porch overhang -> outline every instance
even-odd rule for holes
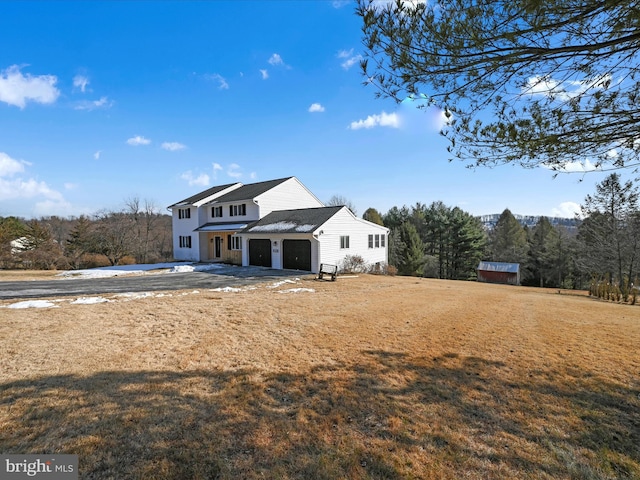
[[[204,224],[193,231],[198,232],[211,232],[232,231],[236,231],[241,230],[247,227],[248,223],[234,223],[230,224]]]

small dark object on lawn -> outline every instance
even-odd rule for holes
[[[324,275],[330,275],[331,279],[331,281],[335,281],[337,278],[338,265],[326,264],[322,263],[319,270],[318,275],[318,279],[323,279]]]

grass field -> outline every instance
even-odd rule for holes
[[[72,304],[69,298],[54,302],[55,308],[0,309],[0,453],[78,453],[81,478],[122,479],[640,479],[640,307],[607,303],[588,298],[585,293],[399,277],[362,276],[324,283],[305,277],[296,284],[268,285],[238,292],[176,292],[144,298],[105,296],[105,303]],[[16,301],[1,301],[4,308]]]

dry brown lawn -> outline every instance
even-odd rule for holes
[[[304,277],[298,284],[233,292],[171,292],[166,295],[134,299],[105,295],[112,303],[72,304],[70,299],[58,299],[55,308],[0,309],[0,453],[78,453],[81,478],[123,479],[640,479],[640,307],[598,302],[584,293],[397,277],[363,276],[323,282]],[[294,287],[315,290],[282,293]],[[17,301],[1,301],[3,307]]]

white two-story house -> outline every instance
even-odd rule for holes
[[[178,260],[231,263],[246,266],[251,265],[317,272],[321,263],[339,264],[347,255],[359,255],[368,264],[386,264],[388,256],[388,229],[356,217],[345,207],[327,207],[295,177],[245,184],[239,183],[215,186],[172,205],[174,258]]]

